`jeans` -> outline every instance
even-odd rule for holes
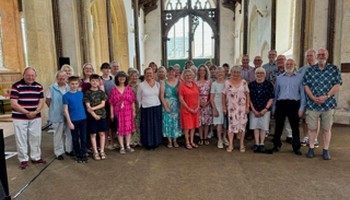
[[[73,148],[75,153],[78,158],[81,158],[86,157],[86,143],[87,139],[86,132],[86,119],[82,120],[76,121],[72,121],[73,124],[75,128],[72,130],[71,131],[73,143]],[[79,141],[79,137],[80,139],[80,144]]]

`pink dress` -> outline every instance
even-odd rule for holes
[[[135,101],[135,96],[131,87],[130,86],[126,86],[123,93],[119,93],[121,92],[115,86],[111,91],[109,102],[112,107],[113,105],[113,111],[114,115],[118,120],[118,134],[121,136],[130,135],[133,131],[135,128],[134,120],[133,115],[133,109],[132,105]]]
[[[223,92],[226,96],[226,101],[228,116],[229,128],[229,132],[237,133],[240,131],[245,132],[246,125],[248,118],[247,119],[246,108],[246,104],[247,98],[245,93],[249,91],[247,82],[243,79],[239,87],[232,86],[229,81],[226,81],[224,87]]]
[[[203,83],[202,83],[199,81],[197,81],[197,85],[200,91],[199,97],[200,95],[200,101],[206,103],[210,101],[210,100],[211,80],[209,78],[208,80]],[[200,107],[200,124],[203,125],[211,125],[213,121],[213,117],[212,110],[210,102],[206,107]]]

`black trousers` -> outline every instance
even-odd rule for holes
[[[275,129],[274,142],[274,146],[278,147],[282,147],[281,137],[284,127],[284,123],[287,116],[291,126],[293,139],[292,145],[294,151],[300,149],[300,140],[299,123],[300,117],[299,119],[298,113],[300,106],[300,101],[294,100],[279,100],[276,102],[275,119]]]

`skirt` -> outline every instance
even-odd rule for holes
[[[141,142],[144,147],[148,149],[153,149],[158,147],[162,142],[162,108],[160,104],[159,106],[157,106],[146,108],[141,107],[141,117],[140,126]]]
[[[267,131],[269,130],[270,115],[270,111],[266,112],[264,116],[260,117],[255,117],[254,113],[251,111],[250,110],[249,117],[249,128],[253,130],[255,129],[259,129]]]

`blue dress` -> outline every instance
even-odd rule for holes
[[[162,130],[164,138],[165,137],[173,138],[177,138],[181,136],[182,132],[180,124],[180,104],[179,99],[177,94],[180,81],[174,86],[169,85],[167,81],[165,79],[164,83],[165,83],[164,97],[167,105],[171,111],[169,114],[164,108],[162,109],[163,123]]]

